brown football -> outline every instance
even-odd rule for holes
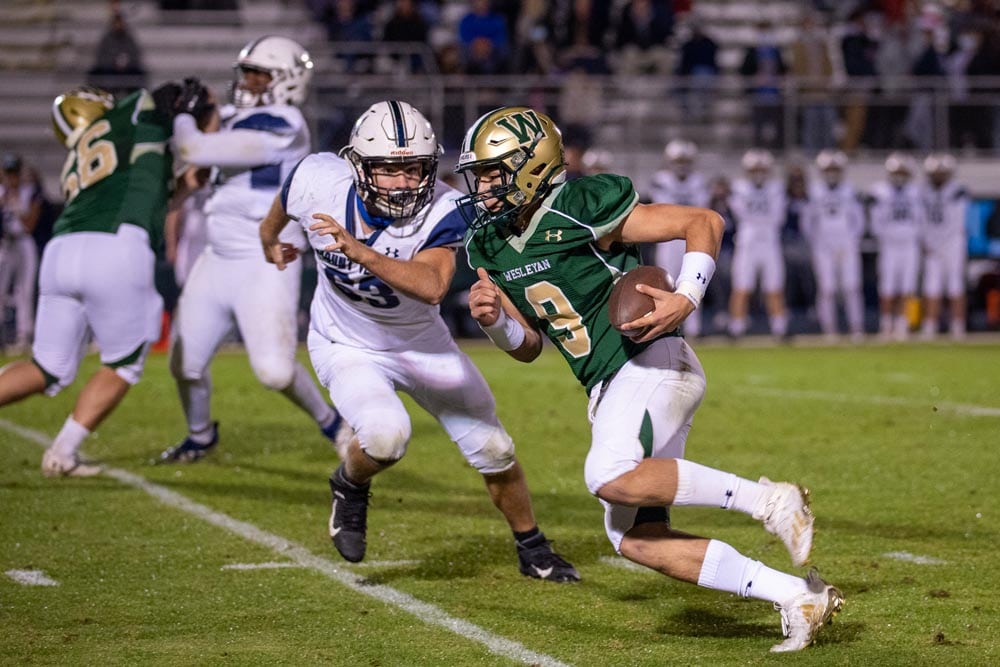
[[[640,266],[622,275],[614,285],[608,301],[608,313],[610,322],[614,328],[630,339],[640,338],[646,331],[646,329],[623,331],[621,325],[644,316],[654,309],[654,299],[634,289],[637,284],[644,284],[657,289],[673,292],[675,288],[673,279],[663,268],[655,266]]]

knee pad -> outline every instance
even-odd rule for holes
[[[467,461],[479,472],[484,475],[500,473],[510,469],[515,463],[515,447],[512,439],[502,426],[491,426],[485,437],[472,452],[468,453],[462,443],[458,443],[466,457]]]
[[[277,391],[281,391],[289,387],[294,379],[294,361],[290,359],[274,355],[261,359],[255,360],[251,359],[251,364],[256,377],[266,388]]]
[[[359,443],[361,448],[368,456],[377,461],[387,463],[398,461],[405,455],[408,443],[412,434],[411,426],[408,417],[399,418],[395,415],[387,414],[373,414],[371,420],[363,419],[356,430]]]

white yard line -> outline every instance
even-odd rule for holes
[[[600,556],[599,561],[610,566],[621,569],[650,574],[655,574],[657,573],[653,570],[621,557],[613,556]]]
[[[283,569],[292,568],[301,568],[302,566],[296,563],[288,562],[265,562],[261,563],[239,563],[227,564],[220,567],[220,570],[235,570],[239,571],[258,570]]]
[[[904,551],[897,552],[888,552],[883,554],[883,557],[923,565],[946,565],[947,561],[933,557],[917,555]]]
[[[17,583],[26,586],[58,586],[59,582],[48,577],[43,570],[19,570],[13,569],[5,572],[7,576]]]
[[[928,410],[935,409],[950,412],[964,416],[979,417],[1000,417],[1000,407],[938,401],[932,398],[924,399],[875,395],[836,393],[811,390],[797,390],[758,386],[734,385],[735,389],[748,393],[783,398],[802,399],[846,403],[856,403],[924,408]]]
[[[463,619],[450,615],[441,609],[394,588],[369,582],[363,577],[347,571],[341,565],[315,555],[303,546],[246,522],[240,521],[160,485],[149,482],[145,478],[122,469],[105,468],[102,474],[143,491],[168,506],[188,513],[251,542],[270,549],[298,566],[315,570],[357,593],[371,597],[409,613],[430,625],[436,625],[471,641],[480,643],[493,653],[506,658],[528,664],[549,667],[567,667],[565,663],[545,654],[534,652],[520,643],[495,634]],[[42,433],[0,418],[1,428],[45,447],[51,443],[51,438]]]
[[[240,571],[297,568],[304,567],[298,563],[288,562],[265,562],[261,563],[234,563],[221,566],[220,570],[236,570]],[[348,569],[363,568],[374,568],[407,566],[420,564],[421,560],[400,560],[388,561],[366,561],[358,563],[346,563],[342,565]]]

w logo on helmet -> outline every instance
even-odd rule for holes
[[[540,133],[544,135],[543,125],[541,121],[533,110],[528,109],[523,111],[519,111],[503,117],[496,121],[497,125],[504,128],[513,134],[516,138],[519,144],[524,144],[532,140]]]

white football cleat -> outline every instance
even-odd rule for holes
[[[43,456],[41,468],[43,475],[47,477],[91,477],[99,475],[103,470],[100,466],[82,462],[76,454],[69,457],[62,456],[51,448],[46,450]]]
[[[794,565],[801,566],[808,562],[812,546],[814,517],[809,507],[809,491],[800,486],[784,482],[775,483],[762,476],[758,482],[767,487],[752,515],[756,519],[762,521],[766,530],[780,538],[786,546]]]
[[[789,652],[802,650],[811,644],[822,625],[831,623],[833,616],[841,610],[844,600],[842,593],[836,587],[826,584],[814,569],[809,572],[806,579],[809,590],[794,597],[784,603],[775,603],[774,607],[781,615],[783,635],[788,639],[771,647],[770,652]]]

